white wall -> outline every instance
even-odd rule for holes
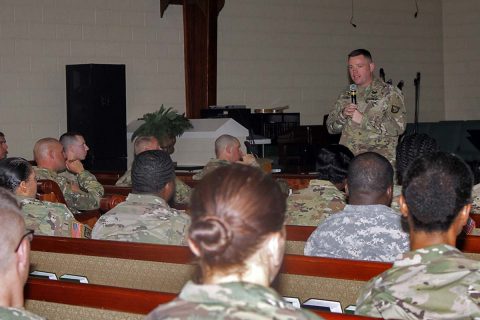
[[[66,130],[66,116],[65,65],[88,63],[117,63],[126,65],[127,91],[127,119],[130,121],[159,108],[162,103],[176,108],[181,111],[185,110],[182,6],[170,6],[165,17],[160,19],[159,0],[3,0],[0,5],[0,130],[6,134],[9,145],[9,156],[22,156],[32,160],[33,143],[40,138],[48,136],[57,137]]]
[[[480,119],[480,80],[479,76],[480,72],[480,1],[476,0],[461,0],[453,1],[443,0],[444,57],[445,93],[446,114],[446,118],[452,120]]]
[[[346,56],[353,48],[364,47],[371,50],[377,65],[385,68],[388,77],[397,82],[402,78],[406,83],[404,90],[410,122],[413,118],[414,100],[413,80],[417,71],[422,73],[420,121],[479,117],[477,93],[470,85],[475,82],[479,69],[479,1],[419,0],[420,11],[417,19],[413,18],[415,1],[373,0],[354,0],[356,29],[349,25],[352,0],[227,0],[219,16],[218,63],[218,104],[245,104],[252,107],[290,105],[290,111],[300,112],[303,124],[319,124],[340,91],[347,83]],[[170,5],[163,19],[159,15],[159,0],[1,0],[0,8],[0,130],[6,133],[11,155],[23,156],[31,160],[33,143],[41,137],[50,136],[58,137],[66,128],[65,64],[86,63],[125,63],[127,75],[127,121],[133,120],[148,112],[154,111],[163,103],[181,112],[185,110],[182,6]]]
[[[370,50],[378,67],[384,67],[388,78],[392,78],[396,84],[401,78],[406,82],[405,93],[409,120],[413,121],[414,101],[414,91],[413,80],[417,71],[422,72],[421,105],[420,121],[436,121],[444,118],[443,79],[442,6],[439,0],[419,0],[420,11],[417,19],[414,18],[415,6],[414,1],[372,0],[354,1],[355,22],[357,29],[349,24],[352,0],[227,0],[219,19],[219,57],[218,104],[245,104],[249,106],[275,106],[290,105],[290,111],[301,112],[302,124],[321,124],[324,114],[328,113],[340,91],[347,85],[346,56],[352,49],[365,48]]]

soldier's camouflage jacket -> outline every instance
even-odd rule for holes
[[[342,133],[340,143],[346,146],[356,155],[363,152],[372,151],[379,153],[386,157],[392,163],[394,163],[397,142],[399,135],[404,132],[406,125],[406,112],[403,95],[399,89],[388,84],[377,78],[374,78],[371,84],[366,88],[357,87],[357,103],[358,109],[363,115],[363,119],[360,124],[354,123],[351,118],[346,118],[342,112],[345,106],[351,103],[350,91],[348,88],[341,93],[327,119],[327,128],[330,134]]]
[[[37,199],[17,196],[17,199],[21,205],[22,211],[27,229],[33,229],[37,235],[58,236],[64,237],[85,238],[91,238],[91,231],[90,227],[77,221],[76,220],[68,208],[63,204],[44,201],[41,201]]]
[[[357,301],[356,314],[389,319],[473,319],[480,316],[480,261],[468,259],[456,248],[443,244],[428,247],[405,253],[400,260],[395,261],[393,267],[368,282],[362,291]]]
[[[132,242],[142,242],[175,245],[186,245],[186,235],[190,222],[190,218],[185,212],[171,208],[168,205],[162,198],[153,195],[137,194],[130,193],[125,202],[121,203],[100,217],[96,223],[92,232],[92,239],[114,240]]]
[[[175,191],[173,199],[174,203],[181,204],[189,204],[192,188],[185,183],[180,179],[176,177],[175,180]],[[128,187],[132,187],[131,172],[131,167],[118,180],[115,184],[117,186]]]
[[[96,180],[95,176],[86,170],[79,174],[78,175],[62,173],[61,175],[49,169],[34,167],[35,173],[37,179],[46,179],[55,181],[59,186],[63,194],[68,207],[73,213],[77,213],[81,210],[88,210],[97,209],[100,204],[100,200],[104,193],[104,187]],[[72,188],[73,185],[78,185],[80,191],[74,191]]]
[[[339,190],[329,181],[324,180],[312,179],[307,188],[299,190],[295,190],[287,199],[286,225],[293,225],[317,226],[324,220],[334,213],[340,211],[344,208],[346,200],[345,194]]]
[[[5,320],[45,320],[45,318],[39,316],[28,311],[24,309],[9,307],[10,308],[0,307],[0,319]]]
[[[265,320],[275,319],[279,320],[308,319],[322,319],[312,313],[302,310],[296,309],[291,305],[285,301],[273,290],[256,284],[241,282],[233,282],[216,285],[199,285],[189,281],[182,290],[178,298],[167,304],[160,305],[155,309],[145,318],[146,320],[167,319],[174,320],[189,319],[194,320],[219,319],[240,320],[244,319],[255,320]]]
[[[192,176],[193,181],[194,180],[200,180],[207,174],[216,169],[220,167],[227,166],[231,164],[230,162],[226,160],[216,159],[211,159],[204,167],[201,171]]]
[[[343,211],[334,214],[321,223],[311,235],[306,243],[304,253],[309,256],[318,256],[347,259],[392,262],[400,254],[409,250],[409,234],[405,232],[401,222],[401,216],[392,209],[384,205],[346,205]]]

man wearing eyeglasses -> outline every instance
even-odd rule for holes
[[[43,318],[27,311],[24,308],[24,301],[23,288],[28,277],[30,262],[30,242],[33,237],[33,230],[25,230],[25,224],[22,215],[14,197],[11,193],[0,187],[0,284],[0,319],[21,319],[42,320]]]
[[[3,132],[0,132],[0,160],[1,160],[7,157],[8,151],[8,147],[7,142],[5,136]]]

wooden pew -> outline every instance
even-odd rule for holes
[[[55,237],[37,236],[32,242],[32,250],[31,261],[34,270],[54,272],[59,276],[66,274],[82,275],[87,277],[91,283],[139,289],[178,293],[187,280],[195,278],[196,267],[192,264],[193,256],[187,247],[95,240],[75,239]],[[279,275],[273,285],[282,295],[299,298],[303,301],[309,298],[317,298],[340,301],[343,307],[355,303],[358,292],[367,280],[389,268],[390,264],[384,263],[286,255]]]
[[[94,320],[99,319],[141,319],[152,310],[160,304],[167,303],[175,298],[176,294],[143,290],[97,285],[34,279],[29,279],[25,288],[26,308],[33,312],[46,317],[50,320],[63,319],[81,320],[86,319]],[[325,319],[374,319],[365,317],[314,311]]]

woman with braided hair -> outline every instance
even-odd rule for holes
[[[191,224],[188,235],[188,243],[193,253],[197,256],[200,272],[200,283],[188,282],[174,301],[165,305],[161,305],[149,314],[146,319],[312,319],[319,319],[315,315],[302,310],[295,309],[275,292],[269,286],[277,274],[282,263],[285,243],[285,229],[284,225],[286,201],[285,196],[275,181],[259,169],[238,164],[233,164],[215,170],[205,176],[195,188],[191,200]]]

